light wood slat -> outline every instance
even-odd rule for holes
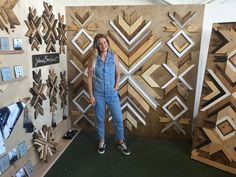
[[[119,47],[120,46],[117,46],[115,42],[109,37],[108,37],[110,44],[111,47],[115,52],[122,60],[128,67],[129,65],[129,60],[127,56],[125,54]]]
[[[191,158],[193,159],[209,165],[222,170],[225,171],[235,174],[236,174],[236,169],[231,167],[217,162],[203,157],[199,155],[199,154],[196,150],[195,148],[192,152]]]
[[[129,35],[130,35],[130,27],[128,23],[127,25],[127,22],[123,19],[121,15],[119,13],[118,18],[118,22],[122,29]]]
[[[144,79],[145,80],[147,81],[150,86],[155,88],[155,87],[159,88],[160,87],[154,80],[150,75],[157,70],[160,66],[161,65],[157,65],[155,64],[153,65],[149,68],[141,75]]]
[[[148,41],[144,42],[146,43],[142,45],[129,59],[129,66],[133,64],[137,59],[145,53],[145,51],[146,51],[155,43],[154,40],[154,36],[151,36]]]
[[[127,119],[131,124],[131,125],[137,129],[138,127],[138,123],[137,122],[131,114],[127,111],[125,111],[126,115],[123,119],[123,120]],[[124,115],[124,114],[123,113],[123,115]]]
[[[220,92],[212,81],[205,81],[208,86],[209,86],[212,91],[212,92],[201,99],[205,100],[210,100],[211,99],[220,93]]]
[[[233,63],[227,60],[226,65],[225,73],[234,84],[236,81],[236,69],[235,65],[231,64]],[[232,57],[235,59],[233,60],[236,60],[236,56]]]
[[[143,98],[138,94],[136,90],[134,90],[132,86],[128,86],[128,88],[129,94],[130,94],[135,98],[136,98],[137,101],[138,99],[139,104],[143,106],[141,107],[147,112],[149,112],[149,106]]]

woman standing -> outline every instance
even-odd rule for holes
[[[91,60],[88,65],[88,90],[90,99],[90,103],[94,106],[96,118],[96,127],[99,139],[98,152],[100,154],[104,154],[106,146],[105,139],[105,109],[107,105],[111,114],[112,118],[115,128],[117,148],[125,155],[130,155],[130,152],[124,140],[124,134],[123,121],[121,109],[120,102],[118,94],[118,89],[120,78],[120,72],[118,56],[109,50],[109,42],[107,38],[104,34],[97,34],[94,39],[93,46],[93,50],[94,54]]]

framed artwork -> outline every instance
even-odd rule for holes
[[[10,164],[11,164],[17,160],[18,158],[16,148],[13,148],[12,150],[8,152],[9,160],[10,160]]]
[[[1,173],[5,172],[10,166],[10,162],[8,154],[4,155],[1,159],[0,157],[0,165]]]
[[[24,75],[23,67],[20,65],[16,65],[18,66],[14,66],[15,77],[17,78],[25,76]]]
[[[25,141],[24,141],[18,145],[18,149],[20,157],[23,157],[27,152],[27,147]]]
[[[0,50],[10,50],[9,43],[9,38],[7,37],[0,37]]]
[[[11,80],[12,78],[11,68],[9,67],[2,67],[1,70],[2,80],[5,81]]]
[[[32,164],[29,160],[25,163],[24,168],[26,173],[28,177],[31,177],[33,174],[33,165]]]
[[[25,168],[20,168],[16,173],[16,175],[14,176],[19,177],[27,177],[26,173],[24,169]]]
[[[14,50],[22,50],[22,39],[18,38],[14,38],[13,41],[13,46]]]

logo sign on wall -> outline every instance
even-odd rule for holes
[[[55,53],[51,54],[47,54],[33,55],[32,58],[32,64],[33,68],[34,68],[47,65],[55,64],[60,62],[59,59],[59,53]]]

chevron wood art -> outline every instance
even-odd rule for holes
[[[56,74],[54,69],[52,68],[50,68],[49,71],[48,79],[46,80],[47,90],[47,96],[49,97],[50,103],[50,112],[55,112],[56,109],[57,111],[57,100],[58,86],[57,84],[58,78]]]
[[[25,35],[25,36],[29,37],[29,42],[31,45],[31,50],[33,51],[35,48],[38,52],[39,50],[39,45],[43,44],[42,43],[41,34],[41,26],[42,28],[41,21],[42,19],[36,15],[36,9],[29,7],[28,21],[26,19],[25,22],[28,28],[28,30]]]
[[[171,137],[189,137],[191,133],[191,117],[193,113],[194,93],[196,77],[195,78],[198,61],[199,37],[202,21],[203,8],[199,6],[185,6],[177,8],[171,7],[167,8],[162,6],[130,6],[126,7],[122,6],[100,6],[98,7],[68,7],[66,11],[68,26],[67,36],[70,43],[67,44],[68,52],[68,79],[70,84],[69,93],[69,105],[73,119],[74,126],[81,126],[82,122],[87,122],[90,126],[89,119],[94,120],[94,113],[91,108],[86,109],[89,104],[88,98],[82,90],[86,91],[87,71],[87,63],[92,55],[91,50],[93,37],[98,33],[103,33],[107,35],[111,49],[119,56],[121,75],[119,86],[119,92],[123,117],[124,127],[128,130],[125,132],[132,135],[149,136],[154,137],[158,136]],[[105,121],[107,132],[114,133],[113,125],[111,123],[112,118],[107,110]],[[170,21],[170,25],[165,25]],[[170,47],[176,52],[171,51]],[[168,41],[170,46],[166,45]],[[166,104],[171,100],[170,104]]]
[[[231,173],[236,174],[236,134],[236,96],[235,77],[236,73],[235,64],[235,41],[234,39],[236,27],[236,23],[222,23],[214,24],[209,48],[208,58],[201,98],[200,111],[196,120],[197,124],[196,124],[193,147],[192,154],[192,158],[207,164]]]
[[[34,146],[36,149],[39,155],[39,158],[45,162],[47,162],[49,158],[49,157],[53,156],[53,154],[57,152],[57,148],[58,144],[54,142],[54,138],[52,137],[52,133],[51,128],[46,126],[47,125],[43,125],[41,130],[37,131],[39,132],[34,132],[33,137],[33,142]]]
[[[58,36],[57,38],[59,41],[59,53],[65,53],[65,47],[67,39],[66,35],[67,27],[65,23],[64,25],[64,15],[61,16],[59,12],[58,14],[58,17],[59,21],[57,27]]]
[[[44,113],[43,106],[42,108],[43,102],[43,101],[47,99],[46,96],[46,84],[43,83],[41,77],[41,68],[38,72],[37,74],[36,71],[33,71],[33,78],[34,82],[33,83],[33,87],[29,88],[31,89],[29,90],[32,95],[32,100],[31,98],[30,105],[35,108],[34,113],[34,118],[36,119],[40,113],[42,116]]]
[[[62,72],[60,72],[60,78],[59,91],[59,95],[61,99],[61,108],[63,108],[67,105],[69,104],[67,104],[68,88],[68,84],[67,80],[66,71]]]
[[[43,29],[42,33],[44,34],[43,38],[45,43],[46,43],[47,47],[46,46],[46,51],[47,53],[52,52],[56,52],[55,43],[56,45],[56,40],[58,40],[57,28],[57,24],[58,20],[56,18],[55,20],[55,15],[53,13],[53,6],[48,4],[49,3],[43,2],[44,8],[44,10],[42,16],[42,21]]]
[[[138,129],[138,126],[143,125],[141,126],[146,126],[146,116],[149,111],[149,106],[146,102],[139,94],[130,84],[126,84],[128,85],[122,87],[119,92],[119,93],[121,96],[121,110],[122,110],[124,126],[131,132],[133,131],[133,128]],[[111,115],[109,113],[109,117],[108,121],[111,121],[112,119]]]
[[[11,29],[14,29],[15,27],[15,25],[20,25],[20,23],[16,15],[13,10],[13,9],[18,2],[18,0],[2,0],[0,4],[0,15],[2,18],[0,20],[0,28],[3,32],[4,30],[8,33],[10,33],[9,29],[8,28],[8,24],[9,24]]]

